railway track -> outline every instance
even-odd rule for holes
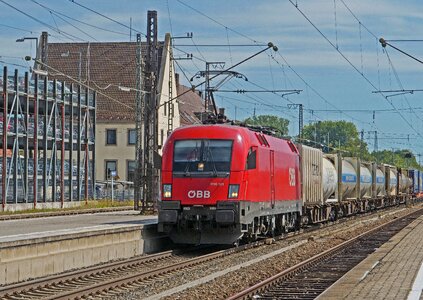
[[[186,270],[209,261],[221,258],[225,256],[269,243],[269,240],[264,240],[244,245],[239,247],[222,250],[205,254],[204,250],[210,252],[208,248],[200,250],[191,251],[192,255],[187,255],[185,251],[184,256],[178,251],[168,251],[152,255],[134,258],[127,260],[105,264],[84,269],[12,285],[0,287],[0,299],[47,299],[102,298],[108,296],[143,287],[148,287],[152,280],[166,277],[181,271]],[[291,233],[282,237],[275,238],[276,240],[294,238],[298,236],[298,233]],[[320,229],[315,227],[304,230],[304,233],[309,233]]]
[[[139,268],[148,268],[151,264],[168,261],[174,257],[173,250],[142,257],[133,258],[128,260],[111,263],[104,265],[92,267],[85,269],[38,279],[11,285],[0,287],[0,299],[34,299],[49,298],[65,290],[73,290],[89,284],[94,283],[98,280],[104,280],[132,272]]]
[[[250,299],[314,299],[322,293],[345,274],[392,237],[420,216],[423,214],[423,208],[406,216],[391,221],[387,223],[372,229],[354,238],[340,244],[301,263],[279,273],[247,289],[228,298],[227,300]]]
[[[190,268],[199,264],[228,255],[232,253],[244,250],[251,247],[257,246],[260,243],[255,243],[236,248],[217,251],[199,256],[198,252],[210,251],[206,248],[195,252],[187,251],[192,252],[191,257],[187,254],[182,255],[177,251],[168,251],[143,257],[138,257],[123,261],[106,264],[72,272],[48,277],[12,285],[0,287],[0,299],[58,299],[89,298],[103,297],[107,295],[112,295],[123,290],[147,285],[151,279],[162,276],[168,275],[181,270]]]

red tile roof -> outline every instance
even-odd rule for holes
[[[97,120],[101,122],[114,121],[135,121],[135,102],[136,92],[132,90],[130,92],[119,90],[118,86],[136,88],[136,42],[106,42],[104,43],[49,43],[47,53],[47,64],[61,72],[77,79],[80,71],[82,82],[89,85],[116,100],[116,101],[98,94],[97,97]],[[59,75],[49,72],[49,77],[55,78],[69,82],[70,80]],[[160,67],[161,51],[164,43],[160,43],[159,54],[159,65]],[[142,54],[145,53],[146,44],[143,44]],[[69,56],[65,54],[69,52]]]
[[[180,122],[181,126],[188,125],[197,124],[201,124],[200,119],[195,115],[199,113],[204,112],[204,104],[198,92],[191,91],[179,97],[178,98],[179,109],[180,115]],[[178,95],[183,93],[190,89],[190,88],[182,85],[178,85],[177,91]]]
[[[76,79],[80,76],[81,82],[90,85],[95,89],[109,96],[110,98],[97,94],[97,121],[102,122],[135,122],[135,102],[136,92],[132,90],[128,92],[118,89],[119,86],[132,88],[136,87],[136,42],[106,42],[104,43],[48,43],[46,64],[59,71],[59,73],[49,72],[49,78],[54,78],[71,83],[71,80],[59,74],[62,73],[68,75]],[[204,105],[198,92],[191,91],[183,95],[178,99],[181,125],[186,125],[202,123],[194,113],[200,113],[204,111]],[[187,86],[178,85],[177,91],[179,95],[189,89]],[[162,42],[159,51],[159,65],[160,67],[161,53],[163,44]],[[146,53],[146,46],[143,42],[142,54]]]

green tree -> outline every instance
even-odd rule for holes
[[[393,165],[399,167],[417,169],[422,169],[411,150],[405,149],[393,151],[389,150],[384,150],[371,153],[375,160],[379,163],[383,163]]]
[[[343,151],[343,156],[349,156],[360,157],[364,160],[370,160],[371,156],[368,151],[366,142],[361,143],[358,131],[354,123],[345,121],[320,121],[313,124],[306,125],[303,130],[303,134],[304,144],[309,144],[310,146],[323,145],[324,152],[335,152],[339,150]]]
[[[284,136],[288,135],[288,130],[289,120],[273,115],[261,115],[257,116],[245,119],[244,122],[245,123],[249,125],[262,126],[271,127],[277,130],[280,135],[280,136]]]

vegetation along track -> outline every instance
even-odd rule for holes
[[[377,227],[332,248],[288,269],[257,284],[227,299],[229,300],[245,299],[314,299],[375,250],[416,219],[423,214],[423,208],[406,216],[396,219]]]

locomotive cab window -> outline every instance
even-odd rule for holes
[[[197,176],[201,177],[206,176],[228,176],[230,169],[232,154],[232,140],[217,140],[199,139],[197,140],[181,140],[175,141],[174,150],[173,169],[174,175],[185,176]]]
[[[256,147],[251,147],[248,153],[247,157],[246,166],[246,170],[255,169],[256,167],[257,149]]]

